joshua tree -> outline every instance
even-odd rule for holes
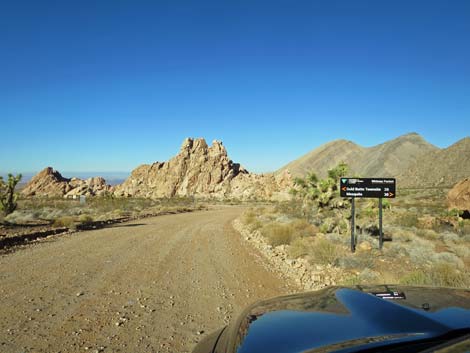
[[[8,174],[8,178],[7,182],[3,181],[3,177],[0,177],[0,210],[2,210],[5,216],[11,213],[17,208],[17,199],[18,195],[15,191],[15,187],[21,179],[22,177],[21,173],[14,177],[12,174]]]
[[[295,188],[290,192],[295,196],[302,199],[306,203],[313,201],[314,204],[320,208],[332,208],[340,206],[344,203],[342,202],[332,202],[338,195],[339,197],[338,188],[339,178],[345,176],[348,172],[348,167],[343,161],[339,165],[332,169],[328,170],[328,177],[319,181],[318,177],[313,173],[308,173],[305,178],[295,178],[294,181]]]

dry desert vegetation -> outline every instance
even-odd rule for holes
[[[462,213],[455,209],[448,210],[446,203],[447,189],[433,189],[404,189],[398,191],[399,198],[384,201],[384,242],[383,249],[379,251],[378,232],[378,201],[373,199],[356,199],[356,225],[357,249],[353,254],[350,249],[351,237],[350,214],[351,210],[348,201],[331,196],[329,204],[322,207],[313,201],[297,198],[290,201],[259,207],[253,207],[246,211],[241,219],[245,229],[249,232],[248,238],[253,242],[263,243],[261,247],[270,257],[283,258],[293,269],[288,270],[299,283],[303,284],[306,289],[320,288],[326,284],[338,284],[351,285],[371,283],[397,283],[413,285],[425,285],[459,287],[470,287],[470,219],[462,219]],[[324,272],[328,270],[331,274],[327,279],[310,275],[318,267]]]

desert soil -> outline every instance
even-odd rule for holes
[[[278,277],[266,264],[258,252],[249,246],[232,227],[231,223],[244,210],[235,206],[215,210],[148,218],[93,231],[82,232],[46,240],[0,257],[0,352],[190,352],[196,343],[212,331],[224,325],[247,305],[257,300],[296,291],[295,286]]]

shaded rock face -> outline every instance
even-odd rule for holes
[[[449,192],[447,197],[448,201],[448,205],[450,209],[456,209],[464,211],[470,212],[470,177],[457,183]]]
[[[184,141],[178,154],[167,162],[156,162],[150,165],[142,165],[135,169],[123,184],[116,186],[115,196],[131,196],[155,198],[181,196],[252,199],[257,198],[282,198],[289,188],[290,178],[285,175],[277,177],[273,175],[259,175],[251,174],[239,164],[233,162],[229,158],[226,150],[221,141],[214,141],[210,147],[203,138],[195,139],[188,138]]]
[[[50,167],[47,167],[32,178],[21,192],[22,195],[28,197],[32,196],[47,197],[77,196],[81,195],[92,196],[99,196],[112,191],[112,187],[106,184],[106,180],[100,177],[95,177],[84,180],[76,178],[66,179],[57,171]]]

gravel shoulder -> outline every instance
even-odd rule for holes
[[[280,278],[267,266],[264,257],[254,248],[242,240],[240,234],[233,229],[232,221],[242,213],[243,207],[224,207],[217,210],[162,216],[134,221],[99,230],[82,232],[39,243],[16,252],[0,256],[0,352],[190,352],[196,342],[212,331],[222,326],[248,304],[261,299],[294,292],[299,289],[294,284]]]

